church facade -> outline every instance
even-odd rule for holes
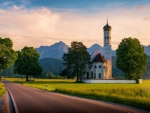
[[[103,56],[97,48],[92,54],[91,57],[92,64],[92,68],[88,68],[88,67],[87,65],[86,72],[86,73],[84,77],[82,78],[85,79],[112,79],[112,62],[111,47],[111,28],[112,30],[111,26],[108,25],[108,19],[107,22],[105,26],[103,27],[104,33],[104,38],[103,36],[104,42],[103,50],[104,50]]]

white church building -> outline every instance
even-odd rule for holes
[[[92,54],[91,57],[92,64],[92,68],[88,68],[88,65],[86,68],[86,73],[83,77],[82,82],[89,83],[137,83],[136,80],[116,80],[112,78],[112,63],[111,46],[111,28],[112,30],[111,26],[108,25],[108,19],[107,22],[105,26],[103,27],[104,33],[104,38],[103,36],[104,44],[103,48],[104,52],[103,50],[103,56],[97,48]],[[142,83],[141,79],[139,83]]]
[[[92,68],[88,68],[88,65],[87,67],[85,77],[84,75],[83,79],[112,79],[112,62],[111,47],[111,26],[108,25],[108,21],[107,19],[107,24],[103,27],[104,33],[104,38],[103,36],[104,42],[104,52],[103,56],[97,48],[94,52],[93,52],[91,56],[91,60],[93,64],[92,63]]]

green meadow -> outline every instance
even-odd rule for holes
[[[0,82],[0,97],[4,94],[6,90],[5,89],[3,86],[2,82]]]
[[[26,82],[23,80],[19,78],[20,79],[12,78],[8,78],[5,80],[8,80],[19,83],[23,84],[23,85],[41,89],[44,90],[56,92],[61,93],[78,96],[81,97],[94,99],[99,100],[103,100],[112,102],[119,103],[144,109],[149,110],[150,110],[150,80],[143,80],[143,83],[141,84],[93,84],[79,83],[75,83],[75,80],[54,79],[35,79],[34,81],[30,81]],[[47,83],[47,87],[46,89],[46,85]]]

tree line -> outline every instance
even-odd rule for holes
[[[26,79],[28,82],[28,76],[30,75],[34,76],[38,76],[42,74],[42,68],[39,63],[39,55],[36,50],[32,47],[28,47],[26,46],[20,51],[15,51],[12,49],[13,45],[13,42],[8,38],[3,38],[5,39],[0,38],[0,73],[7,68],[14,64],[14,73],[22,75],[26,75]],[[121,43],[120,43],[116,52],[117,56],[116,63],[117,68],[118,68],[124,72],[126,79],[136,79],[141,78],[142,74],[146,69],[147,61],[147,57],[145,53],[144,54],[144,49],[141,45],[138,39],[129,37],[130,38],[124,38]],[[75,41],[71,43],[71,47],[68,49],[68,53],[64,54],[62,58],[63,60],[62,64],[64,65],[64,68],[60,74],[60,75],[65,76],[68,78],[76,77],[77,79],[76,78],[77,83],[82,81],[82,77],[86,72],[86,67],[91,68],[92,63],[90,59],[90,56],[85,45],[84,46],[82,42],[79,42]],[[45,73],[45,76],[51,76],[53,75],[49,73]]]

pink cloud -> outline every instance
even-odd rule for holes
[[[103,10],[97,9],[97,14],[86,14],[81,11],[75,10],[71,11],[67,10],[59,12],[54,12],[47,8],[43,7],[35,9],[28,9],[24,7],[19,7],[14,5],[12,8],[5,10],[0,8],[0,37],[9,37],[13,40],[14,44],[14,49],[18,50],[25,46],[29,46],[38,47],[42,45],[50,45],[56,42],[61,40],[68,44],[69,46],[72,41],[81,41],[88,47],[95,43],[97,43],[103,46],[103,26],[106,25],[106,17],[110,18],[109,19],[109,23],[112,27],[112,45],[113,49],[116,49],[121,40],[125,37],[134,37],[140,40],[142,44],[146,45],[150,44],[149,34],[150,30],[150,23],[143,20],[149,20],[149,14],[150,6],[142,9],[134,8],[130,9],[118,7],[118,10],[114,9],[109,10],[107,9]]]
[[[145,6],[137,6],[136,8],[140,9],[147,8]]]
[[[143,19],[147,21],[150,21],[150,17],[144,17]]]

